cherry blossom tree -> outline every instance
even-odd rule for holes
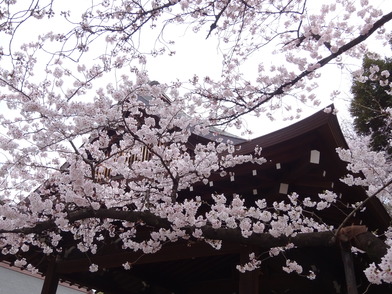
[[[32,245],[48,255],[57,253],[63,232],[72,233],[79,242],[78,251],[95,253],[104,232],[120,238],[124,248],[151,253],[159,251],[163,243],[192,238],[203,240],[219,249],[221,242],[235,238],[245,243],[270,242],[271,254],[289,242],[299,247],[306,233],[327,233],[323,242],[330,242],[332,228],[315,219],[304,219],[303,210],[310,207],[327,208],[336,201],[336,195],[327,191],[321,195],[318,203],[298,200],[298,195],[291,195],[287,203],[274,203],[274,209],[281,212],[282,217],[272,214],[263,200],[248,208],[240,196],[212,195],[213,201],[205,213],[200,213],[203,202],[200,198],[178,200],[178,194],[196,183],[207,182],[212,173],[225,174],[228,168],[248,162],[262,165],[265,161],[257,148],[252,155],[237,155],[233,142],[223,140],[217,135],[214,140],[192,145],[192,136],[202,137],[210,134],[212,127],[242,127],[242,116],[251,113],[263,118],[273,118],[273,110],[284,107],[293,96],[298,103],[319,105],[313,91],[322,80],[320,71],[333,63],[345,69],[345,59],[361,59],[367,51],[368,39],[387,43],[390,39],[385,28],[392,18],[388,5],[376,7],[367,1],[328,1],[316,8],[306,0],[148,1],[97,1],[85,7],[62,6],[59,0],[6,1],[0,2],[0,30],[2,45],[0,49],[1,165],[0,247],[3,255],[28,251]],[[175,55],[175,40],[166,40],[166,34],[174,29],[219,40],[223,61],[220,80],[195,74],[194,79],[164,84],[151,82],[145,68],[149,56]],[[352,143],[352,151],[340,150],[340,154],[354,173],[362,172],[366,178],[346,177],[347,184],[367,187],[369,198],[379,197],[390,206],[390,168],[383,153],[364,152],[363,139]],[[379,267],[373,263],[366,272],[371,283],[390,282],[391,259],[390,236],[382,248],[379,259],[387,252]],[[243,66],[255,58],[258,62],[256,79],[248,79],[242,72]],[[260,261],[251,253],[249,263],[238,265],[241,272],[259,267]],[[145,34],[156,40],[155,45],[146,52],[139,40]],[[302,273],[301,265],[288,259],[283,271]],[[147,238],[141,241],[134,238],[140,227],[152,228]],[[276,63],[259,60],[265,50],[276,53]],[[382,79],[386,92],[391,93],[391,84]],[[28,267],[25,260],[17,260],[19,265]],[[97,265],[91,264],[90,271],[98,271]],[[374,73],[374,79],[387,75]],[[360,72],[355,72],[357,79],[363,78]],[[115,227],[123,227],[122,234]],[[362,208],[360,203],[353,212]]]

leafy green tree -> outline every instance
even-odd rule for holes
[[[392,73],[392,58],[378,59],[371,58],[368,54],[363,58],[363,72],[361,76],[355,78],[351,90],[354,96],[350,106],[350,112],[354,119],[354,127],[356,132],[361,135],[370,135],[370,147],[376,151],[385,151],[392,155],[392,149],[391,143],[392,135],[392,125],[388,118],[388,112],[392,107],[391,85],[392,77],[389,73]]]

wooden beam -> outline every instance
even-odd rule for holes
[[[259,292],[259,284],[260,280],[259,277],[260,271],[257,269],[252,271],[248,271],[244,273],[240,273],[239,276],[239,294],[258,294]],[[240,254],[240,258],[241,264],[243,264],[249,261],[249,254],[253,252],[257,255],[257,249],[252,247],[253,246],[245,246],[241,248]]]
[[[347,294],[358,294],[356,281],[354,265],[351,250],[351,246],[349,242],[340,242],[340,249],[343,263],[344,267],[346,284],[347,290]]]
[[[45,278],[41,293],[42,294],[56,294],[57,289],[59,281],[59,277],[56,271],[56,263],[54,258],[51,258],[48,263],[48,266],[45,274]]]
[[[207,244],[198,242],[190,245],[184,244],[170,244],[153,254],[146,254],[139,252],[125,252],[121,250],[116,252],[109,253],[101,255],[92,255],[88,257],[75,259],[58,261],[57,264],[57,272],[60,274],[66,274],[80,272],[87,272],[90,265],[93,263],[97,264],[101,268],[107,268],[105,269],[120,267],[127,262],[137,264],[144,264],[179,260],[210,256],[223,255],[238,253],[239,249],[238,245],[224,244],[220,250],[216,250]]]
[[[351,241],[353,246],[362,250],[366,252],[366,254],[370,259],[372,261],[376,263],[380,263],[383,256],[387,253],[388,247],[385,242],[375,236],[372,232],[368,231],[363,233],[362,233],[355,236]]]

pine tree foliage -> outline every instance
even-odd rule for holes
[[[392,69],[392,58],[378,59],[373,58],[369,55],[366,55],[363,60],[363,72],[360,78],[355,78],[351,90],[354,96],[350,106],[350,110],[351,114],[354,118],[354,127],[356,132],[361,135],[371,135],[370,146],[374,151],[386,151],[392,155],[391,138],[392,140],[392,126],[388,113],[392,106],[392,97],[385,87],[391,83],[392,79],[388,74]]]

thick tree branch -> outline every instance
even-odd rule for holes
[[[117,219],[122,221],[137,222],[142,222],[148,226],[169,229],[171,224],[165,219],[159,217],[147,211],[138,212],[132,211],[124,211],[113,208],[105,209],[101,209],[95,210],[90,208],[74,211],[69,213],[67,218],[70,223],[91,218],[108,219]],[[12,230],[0,230],[0,233],[7,233],[30,234],[38,234],[43,232],[47,230],[52,230],[56,228],[55,220],[53,219],[41,222],[38,222],[32,227],[21,228]]]
[[[239,243],[246,245],[252,245],[264,248],[268,248],[286,246],[287,244],[292,243],[298,247],[316,247],[320,246],[327,247],[333,245],[335,241],[334,234],[330,231],[306,233],[300,233],[294,236],[288,236],[282,235],[278,237],[275,237],[268,233],[254,234],[247,238],[243,237],[240,230],[236,229],[226,229],[228,228],[214,229],[208,225],[201,228],[203,232],[203,236],[210,239],[219,240],[230,242]]]
[[[315,247],[327,247],[336,245],[336,238],[334,232],[330,231],[305,233],[299,233],[294,236],[283,236],[275,237],[268,233],[254,234],[247,238],[243,237],[239,229],[235,229],[223,228],[215,229],[208,225],[199,228],[203,231],[203,237],[207,239],[220,240],[224,242],[255,246],[266,249],[274,247],[282,247],[292,243],[298,248]],[[144,223],[147,226],[157,229],[171,229],[171,223],[166,219],[157,216],[147,211],[140,212],[130,211],[124,211],[112,208],[108,209],[101,209],[97,210],[89,209],[85,209],[69,213],[68,219],[71,223],[89,218],[110,219],[116,219],[121,221],[138,222]],[[350,240],[354,246],[366,252],[369,258],[374,261],[380,261],[387,251],[387,245],[373,234],[369,232],[365,232],[354,237]],[[52,230],[56,228],[55,220],[49,220],[44,222],[38,223],[33,227],[10,230],[0,230],[0,233],[37,234],[41,233],[46,230]],[[196,229],[193,227],[184,228],[189,235]]]

